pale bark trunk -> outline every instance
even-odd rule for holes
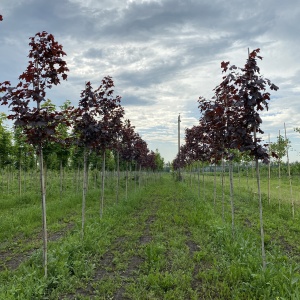
[[[270,163],[271,163],[269,160],[268,167],[268,202],[270,206],[271,192],[270,186],[271,176],[271,167]],[[270,134],[268,135],[269,149],[269,157],[271,157],[270,141]]]
[[[198,179],[198,199],[200,199],[200,162],[198,162],[198,173],[197,171]]]
[[[141,178],[142,174],[141,169],[141,164],[139,167],[139,174],[138,178],[139,180],[138,185],[140,190],[141,184]]]
[[[262,258],[262,262],[263,270],[267,269],[266,268],[266,257],[264,243],[264,237],[263,218],[263,211],[261,195],[260,182],[260,177],[259,168],[258,159],[256,159],[256,168],[257,184],[258,188],[259,206],[260,225],[261,239],[261,244]]]
[[[85,209],[86,203],[87,185],[87,150],[85,147],[84,151],[83,174],[83,186],[82,203],[82,226],[81,237],[83,241],[84,236],[85,218]]]
[[[42,146],[40,145],[38,150],[39,154],[40,175],[41,192],[42,208],[42,223],[43,243],[43,260],[44,274],[46,278],[47,276],[47,267],[48,263],[47,258],[47,249],[48,251],[47,242],[48,241],[47,234],[47,228],[46,207],[46,196],[45,181],[44,172],[43,157],[43,153]]]
[[[225,168],[225,164],[223,158],[222,159],[222,172],[221,177],[222,193],[222,218],[224,222],[225,220],[225,201],[224,184],[224,178]]]
[[[216,208],[216,162],[214,165],[214,208]]]
[[[126,162],[126,184],[125,182],[126,188],[126,201],[128,198],[128,178],[129,174],[128,167],[128,162]]]
[[[205,185],[204,174],[204,164],[202,161],[202,174],[203,188],[203,196],[204,202],[206,197],[205,191],[206,193],[205,189]]]
[[[289,157],[288,149],[288,145],[287,144],[286,149],[287,160],[288,170],[289,181],[290,189],[291,202],[292,210],[292,216],[294,219],[295,211],[294,206],[294,202],[292,188],[292,179],[290,170]],[[285,124],[284,122],[285,136],[285,141],[287,141],[286,128]]]
[[[260,180],[259,165],[257,157],[255,160],[256,173],[257,183],[258,192],[259,204],[259,210],[260,224],[261,242],[262,263],[263,270],[267,269],[266,268],[266,258],[264,242],[264,236],[263,217],[263,211],[261,195],[260,182]],[[254,127],[254,141],[256,145],[256,127]]]
[[[60,160],[60,201],[62,200],[63,184],[63,169],[62,160]]]
[[[280,211],[281,205],[281,163],[279,159],[278,164],[278,185],[279,183],[278,190],[278,199],[279,209]]]
[[[19,196],[23,195],[22,194],[22,171],[21,164],[21,160],[20,158],[19,168],[19,172],[18,176],[19,174],[18,178],[19,180],[18,179],[19,183]]]
[[[118,203],[119,199],[119,193],[120,177],[120,172],[119,157],[119,150],[117,153],[117,179],[116,194],[116,203]]]
[[[100,212],[100,218],[104,217],[103,216],[104,202],[104,196],[105,180],[105,160],[106,158],[105,151],[103,151],[103,155],[102,170],[102,180],[101,195]]]
[[[234,214],[235,207],[234,206],[234,202],[233,185],[233,165],[231,160],[229,163],[229,168],[230,186],[230,196],[231,206],[232,224],[232,235],[234,236],[235,229]]]

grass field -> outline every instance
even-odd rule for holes
[[[47,212],[49,235],[48,277],[44,279],[42,263],[41,214],[38,185],[31,188],[29,184],[19,197],[17,180],[11,180],[9,185],[3,181],[0,205],[0,299],[174,299],[300,299],[300,278],[299,267],[300,255],[299,238],[300,226],[299,220],[300,212],[297,196],[299,192],[298,185],[294,183],[292,192],[295,203],[295,217],[292,219],[289,181],[284,177],[278,189],[278,178],[272,179],[270,204],[268,199],[266,178],[262,178],[263,195],[265,240],[267,256],[267,269],[262,271],[258,201],[256,192],[255,179],[236,176],[234,180],[235,230],[233,237],[231,226],[231,213],[228,178],[225,182],[224,217],[220,175],[216,179],[216,193],[214,193],[214,174],[205,174],[204,178],[184,173],[184,182],[176,182],[170,174],[157,175],[143,179],[140,187],[131,180],[127,201],[124,192],[125,185],[122,180],[119,203],[116,204],[114,178],[107,178],[104,215],[100,220],[99,213],[100,192],[97,181],[91,176],[87,200],[86,223],[84,240],[80,239],[81,223],[81,189],[71,175],[66,177],[62,198],[59,192],[59,181],[55,174],[49,174],[47,192]],[[33,175],[28,177],[34,184]]]

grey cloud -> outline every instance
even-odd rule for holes
[[[99,59],[103,58],[104,54],[102,53],[104,52],[103,49],[91,48],[90,49],[86,51],[83,55],[83,56],[88,58],[95,59],[95,58]]]
[[[122,95],[121,94],[122,98],[121,102],[122,104],[126,109],[126,106],[148,106],[154,104],[154,103],[155,102],[148,99],[143,98],[145,97],[140,97],[132,95],[133,94],[127,95],[126,93]]]
[[[26,68],[29,37],[42,30],[50,31],[63,46],[68,55],[66,59],[70,68],[70,72],[67,83],[62,82],[61,86],[49,91],[49,98],[59,101],[69,98],[76,106],[85,81],[91,81],[95,88],[105,75],[111,75],[115,81],[117,94],[122,95],[122,104],[133,110],[140,105],[145,112],[145,116],[135,115],[136,119],[140,118],[146,129],[149,125],[144,117],[164,101],[169,105],[170,99],[175,99],[173,110],[181,109],[191,111],[190,116],[198,119],[197,99],[199,95],[212,96],[212,90],[221,80],[220,62],[227,59],[241,67],[246,59],[239,57],[241,53],[246,53],[248,46],[251,50],[260,46],[264,58],[262,72],[281,89],[273,95],[275,101],[270,104],[270,109],[282,109],[282,103],[287,103],[286,99],[293,98],[288,104],[297,112],[299,106],[295,100],[299,98],[299,68],[297,64],[299,57],[298,21],[300,14],[300,8],[297,0],[291,0],[287,3],[273,0],[255,0],[251,1],[237,0],[166,0],[144,1],[102,0],[13,0],[1,0],[4,18],[0,25],[0,71],[0,81],[17,79],[20,73]],[[163,122],[170,117],[164,115]]]

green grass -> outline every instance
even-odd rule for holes
[[[19,257],[22,253],[26,254],[18,268],[14,269],[7,267],[6,261],[0,263],[0,299],[110,299],[122,297],[118,299],[300,299],[299,246],[299,208],[296,204],[295,219],[291,217],[290,201],[288,196],[289,186],[283,189],[280,210],[277,197],[273,196],[269,205],[265,189],[263,194],[265,241],[267,260],[267,270],[262,269],[259,217],[257,196],[246,178],[235,178],[235,236],[232,235],[228,179],[226,179],[224,217],[223,221],[220,177],[217,181],[217,196],[214,202],[213,176],[205,175],[205,192],[201,181],[199,198],[197,177],[192,177],[192,185],[188,175],[184,182],[175,182],[168,173],[160,178],[154,177],[135,191],[134,184],[131,182],[128,200],[125,202],[124,184],[120,192],[120,202],[116,204],[114,179],[108,179],[103,219],[99,218],[99,202],[100,192],[91,179],[87,202],[85,234],[84,240],[80,240],[81,222],[81,189],[69,183],[60,201],[57,177],[49,176],[52,186],[47,198],[49,232],[54,233],[72,224],[62,237],[49,241],[49,253],[48,278],[43,277],[41,242],[39,237],[41,222],[39,196],[36,189],[20,197],[6,191],[3,199],[4,207],[0,213],[1,220],[0,253],[6,260],[10,259],[3,255],[12,249],[11,258]],[[276,184],[277,178],[271,183]]]

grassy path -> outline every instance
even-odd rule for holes
[[[296,262],[274,242],[268,241],[267,254],[268,263],[267,270],[263,273],[261,266],[258,224],[254,225],[255,206],[245,205],[249,211],[241,208],[237,209],[237,225],[234,239],[231,233],[231,224],[229,220],[223,221],[219,209],[214,209],[212,183],[208,182],[205,200],[198,198],[198,189],[189,187],[186,183],[175,182],[169,177],[164,177],[131,195],[126,203],[123,199],[118,206],[114,205],[108,207],[102,220],[98,216],[99,203],[95,200],[89,201],[85,237],[84,241],[80,241],[80,215],[72,217],[75,223],[64,236],[50,242],[49,257],[49,275],[47,279],[42,277],[41,252],[37,250],[15,270],[0,270],[0,299],[172,299],[300,299],[300,277]]]

